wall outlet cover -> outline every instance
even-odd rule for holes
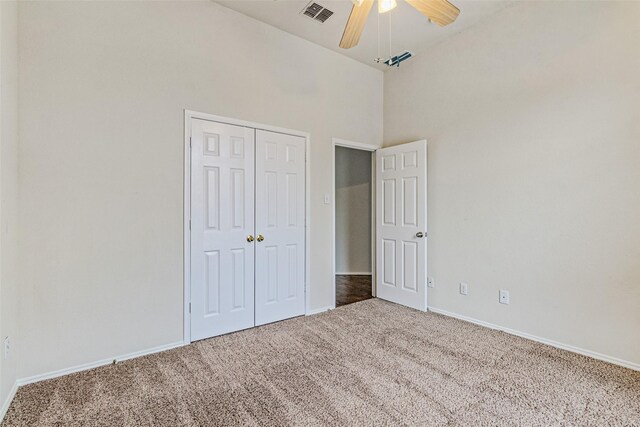
[[[505,290],[500,290],[499,293],[499,302],[502,304],[509,304],[509,291]]]
[[[435,282],[434,278],[430,277],[428,277],[427,282],[427,286],[430,288],[434,288],[435,286]]]

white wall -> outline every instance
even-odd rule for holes
[[[20,61],[19,172],[15,165],[15,141],[2,146],[2,200],[15,189],[15,173],[19,173],[20,261],[20,336],[12,338],[21,362],[19,378],[182,340],[182,114],[184,108],[307,131],[312,133],[312,232],[311,309],[332,305],[331,206],[322,204],[323,195],[330,192],[331,136],[377,144],[382,142],[382,73],[209,2],[197,2],[21,2],[19,6]],[[429,138],[429,268],[437,283],[429,302],[436,307],[635,362],[640,363],[640,272],[636,266],[640,253],[640,119],[640,64],[637,3],[535,2],[519,4],[417,57],[385,75],[385,140],[390,143]],[[2,271],[2,333],[8,326],[5,279]],[[498,288],[510,289],[512,301],[509,307],[497,304]],[[458,281],[470,282],[470,294],[464,298],[457,293]],[[2,230],[7,230],[4,220],[15,203],[2,203]],[[4,363],[1,370],[3,394],[7,385]]]
[[[17,270],[16,266],[17,238],[17,191],[18,165],[17,148],[18,144],[17,119],[18,99],[17,95],[18,63],[17,48],[18,44],[17,17],[17,3],[13,1],[0,1],[0,8],[0,407],[5,403],[16,380],[16,369],[18,337],[17,292]],[[13,348],[8,359],[4,360],[4,349],[1,342],[8,336],[11,340]]]
[[[372,152],[337,146],[335,150],[335,221],[336,273],[371,273],[371,238],[372,230],[371,167]]]
[[[387,145],[422,138],[429,140],[429,274],[436,279],[436,288],[428,291],[431,306],[640,364],[640,49],[640,2],[528,2],[506,9],[487,21],[461,33],[385,75],[384,134]],[[511,305],[498,305],[498,289],[510,289]],[[469,282],[469,296],[458,295],[458,282]]]
[[[331,169],[332,137],[382,143],[382,75],[379,71],[207,1],[195,2],[21,2],[19,18],[20,42],[20,133],[21,295],[21,377],[37,374],[182,340],[183,108],[311,132],[311,309],[332,305],[331,206],[323,204],[323,195],[331,192],[331,180],[326,180],[326,171]]]

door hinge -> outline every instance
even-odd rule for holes
[[[189,220],[189,230],[191,230],[191,220]]]
[[[189,303],[189,313],[191,313],[191,303]]]
[[[189,143],[190,148],[192,148],[192,139],[190,136]]]

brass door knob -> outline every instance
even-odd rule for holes
[[[246,239],[247,241],[248,242],[253,242],[254,240],[254,239],[253,235],[249,235],[249,237],[248,235]]]
[[[262,242],[264,240],[264,236],[260,234],[257,237],[257,241],[260,242]]]

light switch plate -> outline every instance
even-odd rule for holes
[[[463,282],[461,282],[460,285],[460,294],[463,295],[467,295],[468,293],[468,284]]]
[[[3,343],[4,345],[4,358],[5,360],[9,358],[11,346],[10,339],[8,335],[7,338],[6,336]]]

